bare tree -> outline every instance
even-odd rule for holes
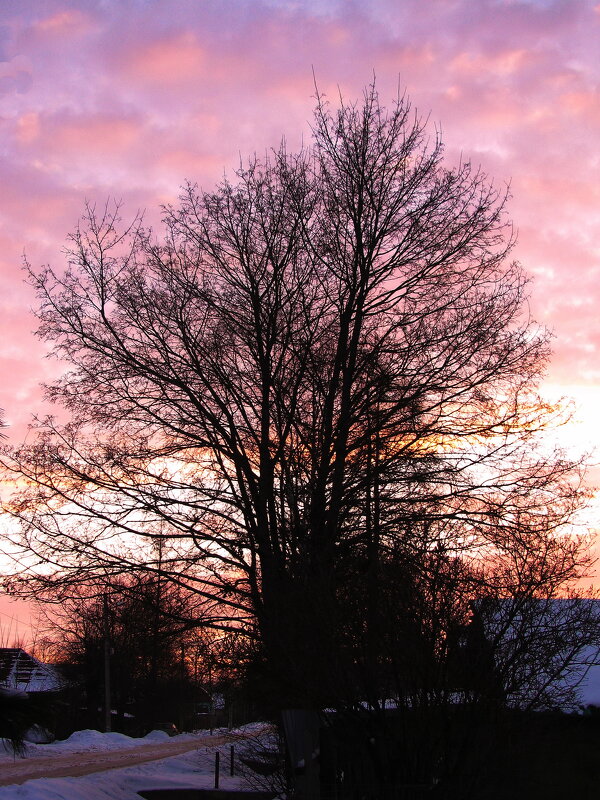
[[[69,671],[75,695],[79,689],[79,702],[73,704],[71,724],[96,727],[101,724],[99,711],[104,709],[106,670],[110,671],[109,707],[116,713],[115,722],[121,730],[147,732],[155,722],[172,720],[183,729],[189,729],[193,722],[193,704],[199,685],[195,679],[191,655],[196,640],[189,633],[201,625],[201,620],[194,618],[194,600],[159,576],[149,576],[144,570],[108,582],[100,576],[75,590],[46,616],[47,647],[52,647],[53,658]],[[109,660],[105,663],[105,649]]]
[[[403,96],[387,111],[371,86],[360,103],[332,109],[318,97],[311,146],[294,155],[281,148],[265,159],[254,158],[209,193],[188,184],[178,206],[165,209],[165,233],[158,241],[139,218],[123,228],[118,207],[87,208],[83,222],[71,237],[66,271],[28,269],[39,298],[39,334],[71,369],[46,392],[63,410],[38,424],[35,441],[4,456],[20,486],[7,510],[20,520],[26,577],[15,591],[79,581],[98,566],[115,574],[138,562],[199,594],[215,627],[243,629],[260,641],[278,704],[309,706],[356,701],[356,685],[343,679],[348,630],[346,605],[361,571],[367,576],[363,633],[373,645],[383,564],[391,552],[423,571],[438,547],[500,593],[556,591],[574,581],[588,561],[579,541],[565,533],[584,496],[578,464],[540,445],[545,430],[561,416],[542,402],[535,391],[549,358],[548,334],[527,316],[527,279],[509,256],[515,238],[505,214],[506,195],[467,162],[447,168],[439,135],[431,136]],[[149,543],[162,541],[160,565]]]

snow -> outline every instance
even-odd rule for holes
[[[597,663],[598,659],[598,654],[596,650],[592,648],[587,648],[579,660],[584,665],[581,670],[582,677],[578,688],[579,692],[581,706],[595,706],[600,708],[600,665]]]
[[[140,800],[138,792],[143,789],[160,788],[208,788],[214,785],[213,769],[214,753],[199,754],[193,751],[186,754],[124,768],[95,773],[83,777],[47,778],[29,780],[20,786],[14,785],[0,788],[0,799],[5,800]],[[221,777],[222,788],[239,788],[239,779]]]
[[[95,730],[86,729],[72,733],[67,739],[45,744],[27,743],[26,748],[25,758],[43,757],[73,753],[101,751],[116,751],[170,740],[168,734],[162,731],[155,730],[141,738],[135,738],[116,732],[102,733]],[[2,749],[1,743],[5,741],[0,738],[0,768],[5,759],[14,759],[8,741]],[[194,734],[183,734],[172,738],[178,741],[192,740],[196,738]]]
[[[121,733],[116,732],[102,733],[98,731],[89,729],[75,732],[65,740],[61,742],[56,742],[49,746],[44,746],[44,754],[48,754],[48,750],[53,748],[60,752],[81,751],[110,751],[122,749],[128,749],[137,745],[143,745],[152,742],[169,740],[168,734],[162,731],[153,731],[143,738],[133,738]],[[182,740],[187,737],[184,735],[176,738]],[[187,738],[193,737],[190,733]]]
[[[205,745],[206,737],[202,738],[202,745],[196,734],[183,734],[172,738],[162,731],[154,731],[139,740],[117,733],[101,733],[90,729],[74,733],[66,740],[43,745],[28,744],[25,759],[33,759],[55,755],[74,754],[73,762],[77,763],[75,756],[84,752],[129,750],[139,745],[158,744],[167,741],[199,741],[199,747],[177,756],[172,756],[127,767],[98,772],[81,777],[41,778],[29,780],[20,785],[0,786],[0,800],[140,800],[138,792],[145,789],[168,788],[214,788],[214,775],[215,753],[219,749],[221,756],[220,789],[243,789],[248,787],[242,776],[229,776],[229,745]],[[259,734],[265,725],[256,724],[231,733],[248,733]],[[13,763],[14,756],[0,748],[0,777],[3,763]],[[228,732],[219,730],[214,735],[221,735]]]

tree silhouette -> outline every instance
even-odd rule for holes
[[[73,695],[80,694],[72,710],[72,725],[101,727],[104,710],[106,670],[110,671],[109,683],[113,722],[120,730],[135,730],[141,735],[151,730],[153,724],[171,720],[183,729],[193,725],[193,703],[199,690],[189,657],[196,642],[189,632],[202,623],[194,617],[194,597],[190,598],[160,576],[150,576],[142,570],[107,582],[100,577],[73,591],[48,616],[46,625],[47,645],[55,659],[70,671]],[[105,665],[105,649],[108,645],[109,663]]]
[[[543,444],[543,430],[560,420],[560,412],[541,402],[536,390],[549,356],[548,334],[527,315],[527,278],[509,257],[515,239],[504,210],[507,196],[466,160],[453,169],[445,165],[440,135],[431,136],[404,96],[386,111],[372,85],[359,103],[332,108],[318,96],[310,146],[293,155],[283,146],[264,159],[254,157],[209,193],[189,183],[176,206],[164,209],[164,234],[158,240],[139,217],[123,227],[118,206],[90,207],[72,237],[65,271],[28,269],[39,298],[39,334],[70,368],[46,393],[63,410],[39,423],[35,440],[5,456],[6,466],[21,482],[8,510],[19,519],[28,568],[23,583],[11,582],[12,591],[37,591],[58,582],[63,591],[100,567],[114,574],[140,563],[198,594],[214,627],[241,629],[257,639],[276,703],[280,706],[348,705],[358,701],[351,642],[362,636],[374,663],[383,658],[377,647],[384,582],[395,581],[392,555],[410,568],[403,575],[429,574],[438,551],[469,576],[463,609],[477,592],[552,594],[575,579],[588,562],[579,540],[563,534],[584,497],[578,465]],[[151,541],[162,541],[160,565]],[[349,603],[355,591],[362,592],[360,605]],[[351,607],[363,617],[348,621]]]

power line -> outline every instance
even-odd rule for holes
[[[20,623],[18,624],[26,625],[30,624],[31,619],[31,617],[29,622],[26,622],[21,619],[20,618],[2,611],[0,611],[0,615],[5,617],[11,620]]]

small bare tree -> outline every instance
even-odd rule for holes
[[[164,578],[150,575],[143,570],[111,580],[98,576],[77,589],[73,588],[46,617],[47,648],[52,648],[53,659],[63,665],[72,679],[73,694],[79,686],[79,704],[87,709],[73,715],[72,725],[101,726],[99,711],[104,709],[106,670],[109,670],[110,707],[116,711],[116,723],[122,729],[146,733],[157,722],[171,720],[183,729],[192,726],[194,693],[201,694],[193,661],[195,638],[192,633],[203,621],[194,615],[195,596],[190,597]]]

